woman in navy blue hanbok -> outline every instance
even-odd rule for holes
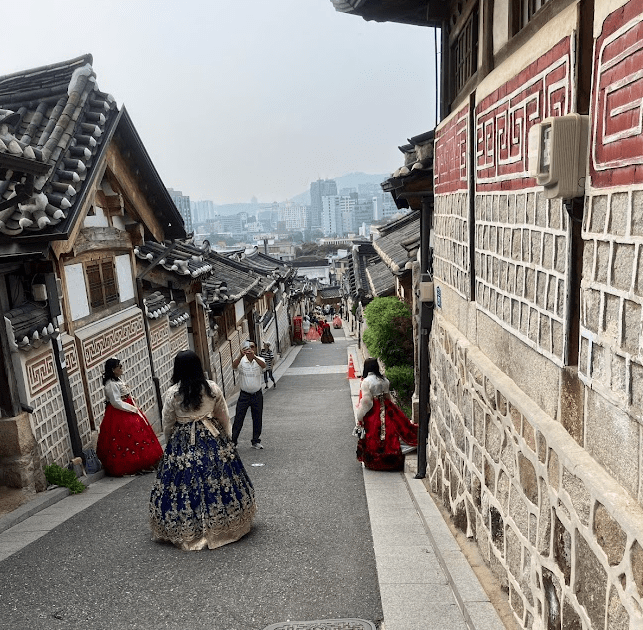
[[[253,486],[231,440],[231,425],[225,400],[218,384],[205,379],[200,359],[193,351],[182,351],[175,358],[172,386],[166,394],[162,416],[167,445],[152,489],[150,501],[150,521],[153,538],[159,541],[167,541],[186,551],[214,548],[236,541],[249,532],[256,509]]]

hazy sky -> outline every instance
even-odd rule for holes
[[[367,22],[357,16],[336,12],[330,0],[126,0],[59,2],[48,0],[21,0],[20,14],[27,17],[24,27],[7,28],[2,36],[1,75],[65,60],[91,52],[100,90],[113,94],[119,105],[125,105],[165,185],[182,191],[194,200],[210,199],[216,203],[248,202],[255,195],[260,202],[283,201],[308,189],[311,181],[340,176],[350,172],[390,173],[404,163],[397,146],[433,127],[435,121],[433,29],[402,25]]]

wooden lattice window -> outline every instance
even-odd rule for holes
[[[85,273],[86,273],[90,305],[92,311],[98,310],[109,307],[119,301],[113,258],[109,258],[90,262],[85,264]]]
[[[473,75],[476,72],[478,64],[478,49],[479,11],[477,5],[471,12],[466,21],[460,30],[454,42],[451,47],[451,55],[453,74],[453,97],[455,97],[463,88],[466,83]]]
[[[536,14],[549,0],[513,0],[512,7],[512,12],[513,16],[512,21],[514,34],[518,33],[523,28],[531,21]]]

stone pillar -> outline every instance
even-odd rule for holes
[[[18,416],[7,418],[0,418],[0,483],[9,487],[22,488],[35,492],[44,490],[47,486],[36,442],[32,430],[28,414],[22,413]]]

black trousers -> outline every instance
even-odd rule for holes
[[[264,382],[267,387],[269,377],[272,380],[273,384],[276,384],[275,380],[273,376],[273,372],[272,369],[266,369],[263,374],[264,378]]]
[[[232,431],[232,441],[236,444],[243,425],[248,408],[250,407],[253,424],[253,431],[252,444],[261,443],[260,437],[262,430],[263,395],[261,390],[251,394],[242,390],[237,401],[234,421]]]

